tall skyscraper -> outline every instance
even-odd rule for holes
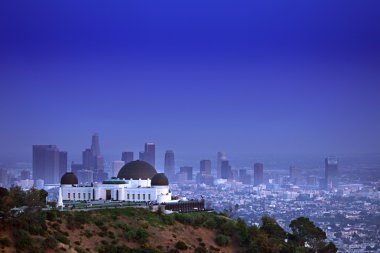
[[[338,168],[338,161],[337,157],[333,156],[328,156],[330,157],[325,158],[325,179],[326,187],[330,189],[331,188],[336,187],[338,183],[338,175],[339,177]]]
[[[133,161],[134,159],[134,153],[132,152],[126,151],[128,152],[122,152],[122,155],[121,160],[125,162],[125,164]]]
[[[222,161],[221,162],[221,177],[222,179],[233,180],[233,174],[232,169],[230,165],[228,160],[224,160]]]
[[[180,173],[186,173],[187,176],[187,180],[193,180],[193,168],[190,166],[182,166],[184,167],[180,167]]]
[[[67,152],[63,151],[60,151],[59,154],[59,178],[61,178],[67,171]]]
[[[93,155],[93,156],[97,156],[101,155],[100,148],[99,140],[99,136],[98,134],[94,134],[92,137],[91,151]]]
[[[72,171],[75,175],[79,175],[77,174],[79,170],[83,170],[84,169],[82,164],[79,164],[72,162],[71,167],[71,173]]]
[[[92,149],[87,149],[82,152],[82,159],[83,169],[86,170],[94,170],[93,161],[93,156],[91,150]]]
[[[254,186],[256,186],[262,184],[263,184],[264,180],[263,179],[263,164],[261,163],[255,163],[254,166]]]
[[[52,184],[59,183],[60,177],[59,178],[60,168],[60,152],[58,148],[54,145],[33,145],[33,177],[36,181],[38,179],[43,179],[45,182],[45,184]],[[66,164],[67,162],[67,153],[66,155]]]
[[[124,166],[125,162],[123,161],[113,161],[112,164],[112,168],[111,177],[117,177],[117,175],[121,168]]]
[[[100,182],[105,179],[106,179],[107,175],[108,174],[104,172],[104,158],[101,154],[100,150],[99,135],[95,133],[92,137],[91,149],[87,149],[82,153],[83,165],[83,169],[85,170],[89,170],[93,171],[93,177],[95,181]]]
[[[140,160],[142,160],[150,164],[154,167],[155,167],[155,144],[153,143],[145,143],[145,148],[144,152],[140,152],[139,156],[140,158]]]
[[[216,166],[217,174],[217,178],[222,178],[221,173],[222,175],[221,170],[221,165],[222,161],[226,161],[227,159],[226,153],[224,152],[218,152],[217,155],[217,168]]]
[[[211,160],[201,160],[200,163],[200,173],[203,175],[211,175]]]
[[[175,176],[175,156],[173,151],[171,150],[167,150],[165,154],[164,168],[164,172],[169,179],[169,180],[173,180]]]

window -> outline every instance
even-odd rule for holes
[[[78,199],[80,199],[80,193],[78,193]]]
[[[91,198],[91,194],[89,192],[88,194],[88,200],[92,199]]]
[[[130,194],[127,194],[127,198],[129,201],[130,197]]]
[[[148,194],[148,200],[151,200],[151,194]]]
[[[68,193],[68,199],[70,199],[70,193]]]
[[[135,194],[132,194],[132,198],[134,201],[135,197]]]
[[[75,193],[73,193],[73,197],[75,200]]]
[[[145,194],[143,194],[143,200],[145,200]]]
[[[83,199],[85,200],[86,199],[85,194],[84,192],[83,194]]]
[[[140,194],[138,194],[138,200],[140,200]]]

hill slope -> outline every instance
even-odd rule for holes
[[[296,252],[310,252],[311,248],[304,248],[305,242],[297,240],[295,235],[287,234],[276,222],[273,218],[268,217],[264,218],[262,227],[249,227],[241,220],[232,220],[227,217],[212,213],[197,213],[164,215],[140,208],[109,209],[84,212],[60,212],[56,211],[42,212],[37,208],[26,210],[26,213],[16,218],[7,218],[1,222],[0,231],[0,252],[47,252],[172,252],[224,252],[228,253],[237,252]],[[318,252],[336,252],[335,246],[326,243],[318,248]],[[318,243],[324,242],[323,235]]]

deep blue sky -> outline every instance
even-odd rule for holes
[[[260,154],[332,154],[380,152],[380,1],[193,1],[0,1],[0,158],[18,157],[31,160],[31,144],[56,144],[74,159],[90,144],[91,134],[99,132],[103,152],[111,159],[118,158],[122,150],[142,151],[144,141],[156,142],[159,156],[167,149],[172,149],[180,155],[214,159],[218,150],[224,150],[231,154],[249,156]]]

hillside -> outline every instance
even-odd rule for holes
[[[30,208],[24,214],[14,218],[9,217],[2,220],[0,228],[0,252],[87,252],[199,252],[223,252],[227,253],[240,252],[310,252],[295,236],[286,233],[276,222],[273,218],[263,217],[263,224],[260,228],[247,226],[241,219],[236,221],[224,216],[213,213],[197,213],[164,215],[159,213],[153,213],[146,209],[138,208],[109,209],[84,212],[62,212],[56,211],[42,212],[37,208]],[[330,244],[326,244],[322,235],[318,252],[334,252],[337,250]]]

